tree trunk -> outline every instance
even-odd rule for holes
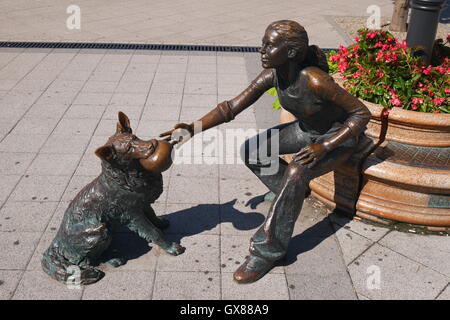
[[[389,29],[390,31],[405,32],[407,31],[407,20],[408,16],[409,2],[411,0],[396,0],[391,23]]]

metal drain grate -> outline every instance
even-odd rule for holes
[[[7,48],[47,48],[70,49],[106,49],[129,50],[152,50],[175,51],[201,51],[224,52],[257,52],[259,47],[239,46],[225,46],[203,45],[182,45],[160,44],[140,44],[108,43],[84,43],[62,42],[0,42],[0,47]]]
[[[182,45],[160,44],[140,44],[108,43],[85,43],[63,42],[0,42],[0,48],[39,48],[62,49],[100,49],[123,50],[150,50],[173,51],[199,51],[222,52],[243,52],[247,53],[258,52],[259,47],[247,46],[226,46],[204,45]],[[327,52],[333,49],[322,49]]]

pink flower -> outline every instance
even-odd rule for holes
[[[449,35],[447,35],[446,39],[449,43],[450,41],[450,33]]]
[[[341,58],[337,55],[330,55],[329,60],[332,62],[336,62]]]
[[[359,37],[357,35],[354,39],[355,42],[358,42],[359,41]]]
[[[430,64],[428,67],[422,70],[422,72],[426,75],[430,75],[431,73],[431,69],[432,71]]]
[[[340,62],[338,65],[338,71],[342,73],[346,71],[349,67],[348,63],[346,62]]]
[[[399,97],[395,97],[390,100],[390,101],[393,105],[398,107],[399,106],[401,105],[401,101],[397,98]]]
[[[411,107],[413,110],[417,110],[418,107],[416,106],[418,105],[412,104]]]
[[[422,104],[423,103],[423,99],[421,98],[412,98],[412,103],[416,105],[418,104]]]
[[[371,39],[375,38],[378,34],[378,33],[373,31],[369,31],[367,34],[367,38]]]
[[[379,78],[382,78],[384,75],[385,74],[381,71],[375,74],[375,76]]]
[[[445,98],[436,98],[432,99],[432,100],[435,105],[442,105],[442,104],[445,100]]]
[[[445,90],[444,88],[444,92],[447,94],[450,94],[450,89],[446,88]]]
[[[437,68],[436,66],[436,70],[438,70],[442,75],[445,74],[446,70],[444,67],[440,66],[438,66]]]
[[[382,42],[380,41],[379,41],[375,44],[375,48],[378,48],[383,46]]]

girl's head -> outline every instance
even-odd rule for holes
[[[285,63],[290,59],[299,60],[304,66],[316,66],[328,72],[328,67],[325,55],[317,46],[309,46],[309,41],[307,33],[303,26],[296,22],[291,20],[282,20],[271,23],[267,28],[263,40],[262,48],[260,50],[262,57],[262,63],[264,68],[275,68]]]

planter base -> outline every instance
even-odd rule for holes
[[[312,181],[310,185],[313,195],[332,208],[337,208],[364,218],[381,223],[386,223],[386,219],[442,230],[450,226],[450,148],[419,147],[388,141],[367,158],[362,167],[363,177],[354,169],[360,155],[355,155],[345,166]],[[361,182],[361,193],[357,193]]]

